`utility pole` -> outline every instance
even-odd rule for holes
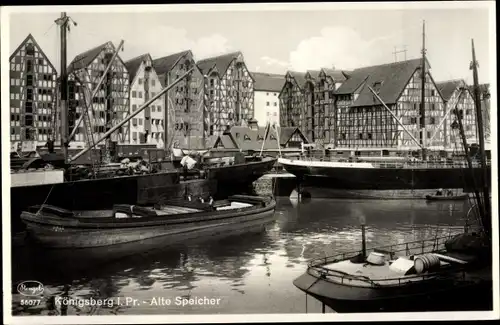
[[[398,62],[397,54],[404,53],[404,58],[405,62],[407,58],[406,54],[407,52],[406,46],[406,45],[403,46],[403,50],[398,50],[397,47],[394,47],[394,53],[393,51],[394,57],[394,62]]]
[[[483,226],[487,234],[491,236],[491,211],[489,199],[489,193],[487,185],[487,179],[488,179],[486,166],[484,129],[483,124],[481,107],[480,96],[480,91],[478,81],[478,70],[477,72],[478,63],[475,54],[474,41],[472,38],[471,42],[472,48],[472,56],[471,69],[473,70],[474,92],[476,112],[476,116],[478,125],[479,141],[481,155],[480,155],[482,171],[483,198],[485,214],[483,221]]]
[[[61,13],[61,18],[56,21],[60,25],[61,47],[61,63],[60,61],[61,69],[60,73],[61,91],[60,90],[61,98],[60,102],[61,122],[61,143],[63,151],[65,162],[68,162],[68,148],[69,144],[68,137],[68,107],[67,103],[68,87],[68,80],[66,66],[67,68],[67,45],[66,43],[68,18],[65,11]]]
[[[425,143],[426,129],[425,117],[426,119],[425,108],[425,95],[426,73],[426,59],[425,36],[425,20],[423,23],[423,31],[422,35],[423,39],[422,48],[422,53],[421,76],[421,94],[420,117],[420,143],[422,147],[422,156],[423,160],[426,160],[426,147]]]

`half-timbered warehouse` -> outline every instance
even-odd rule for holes
[[[308,71],[305,76],[306,80],[305,91],[305,109],[307,118],[306,133],[308,137],[312,142],[323,145],[327,145],[334,142],[335,132],[335,106],[334,92],[347,78],[344,72],[332,69],[322,69],[319,71]]]
[[[381,150],[415,150],[419,149],[421,127],[424,127],[423,138],[423,146],[428,149],[442,149],[444,145],[444,132],[437,129],[444,112],[443,99],[427,67],[425,77],[425,118],[421,120],[420,110],[421,104],[421,59],[414,59],[388,64],[366,67],[354,70],[349,77],[336,93],[337,121],[337,148],[375,148]],[[369,86],[373,89],[387,107],[382,104],[370,90]],[[430,138],[438,131],[430,146],[426,141]],[[392,114],[396,115],[397,121]]]
[[[171,89],[167,93],[164,100],[166,113],[165,119],[166,133],[165,148],[176,147],[188,149],[202,149],[206,147],[206,142],[207,136],[203,118],[205,114],[204,109],[204,79],[202,74],[194,61],[192,52],[189,50],[158,58],[153,61],[153,66],[160,79],[160,81],[164,87],[177,79],[192,68],[194,69],[187,77],[182,80]]]
[[[243,56],[241,52],[235,52],[197,61],[197,65],[205,78],[204,100],[205,110],[207,114],[205,116],[205,127],[208,132],[209,136],[216,136],[221,134],[234,125],[245,125],[254,115],[254,80],[251,74],[246,67]]]
[[[477,135],[476,119],[475,112],[475,107],[473,98],[469,88],[463,80],[451,80],[447,81],[436,83],[443,97],[444,103],[444,118],[441,122],[442,125],[440,129],[442,129],[444,133],[444,145],[446,149],[453,149],[462,148],[462,142],[458,126],[456,110],[461,118],[465,135],[469,142],[476,139]],[[434,138],[431,138],[427,141],[432,144]]]
[[[292,71],[288,71],[285,76],[285,82],[279,95],[280,103],[280,126],[293,127],[298,127],[304,130],[306,125],[305,98],[304,100],[304,88],[306,81],[305,77],[306,73]]]
[[[479,86],[480,100],[480,104],[482,112],[484,132],[486,140],[489,140],[491,135],[491,129],[490,131],[491,126],[490,117],[490,84],[480,84]],[[474,99],[474,86],[469,86],[470,91]]]
[[[311,70],[304,73],[288,71],[285,77],[285,84],[280,94],[281,116],[281,125],[300,127],[302,131],[307,135],[311,142],[322,145],[327,145],[335,142],[335,101],[334,92],[344,83],[348,76],[348,72],[332,69],[325,68],[317,71]]]
[[[130,112],[131,114],[138,110],[146,102],[157,94],[162,90],[162,86],[155,70],[152,65],[152,59],[149,54],[145,54],[124,62],[129,73],[130,85]],[[164,118],[165,111],[164,106],[165,104],[164,97],[160,97],[132,119],[129,123],[129,130],[128,135],[130,140],[130,144],[155,144],[159,149],[164,147]]]
[[[71,132],[83,111],[88,109],[90,125],[81,122],[73,140],[79,145],[85,145],[100,138],[115,125],[124,119],[129,114],[129,97],[130,85],[129,74],[125,65],[118,54],[105,75],[104,73],[116,50],[112,42],[106,42],[75,57],[68,67],[68,125]],[[129,126],[125,125],[111,135],[111,141],[115,143],[128,143],[127,135],[129,130]],[[91,98],[92,93],[102,76],[105,76],[104,80],[97,92],[95,97]],[[90,132],[93,137],[87,137]]]
[[[40,145],[44,145],[48,139],[49,135],[53,134],[56,128],[56,118],[54,115],[56,112],[56,86],[57,71],[45,54],[32,35],[30,33],[26,38],[12,54],[9,59],[10,63],[10,138],[12,147],[17,148],[17,144],[30,142],[33,146]]]

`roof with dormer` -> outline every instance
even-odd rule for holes
[[[357,99],[353,102],[352,107],[380,105],[380,102],[373,95],[368,86],[373,87],[377,87],[379,97],[383,100],[385,104],[392,104],[396,103],[416,70],[421,69],[422,59],[412,59],[393,63],[360,68],[351,72],[349,77],[339,88],[335,93],[340,95],[358,93]],[[428,61],[426,64],[429,67]]]
[[[131,59],[125,62],[124,63],[129,73],[129,81],[132,83],[140,67],[143,62],[149,59],[150,63],[152,60],[150,53],[146,53]]]
[[[158,75],[167,73],[173,69],[173,68],[177,63],[177,62],[185,56],[192,53],[189,49],[184,51],[172,54],[153,60],[153,67]]]

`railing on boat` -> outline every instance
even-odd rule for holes
[[[416,169],[437,169],[441,168],[462,169],[467,169],[468,167],[467,163],[463,162],[429,161],[424,162],[406,162],[402,163],[394,162],[370,162],[374,167],[379,168],[393,168]],[[482,166],[478,163],[474,162],[472,164],[473,168],[479,168]]]
[[[435,277],[435,273],[425,274],[418,274],[409,276],[394,278],[373,279],[363,276],[347,274],[334,270],[325,267],[325,265],[349,259],[362,254],[361,250],[346,252],[330,256],[312,259],[308,264],[308,272],[315,271],[324,279],[334,278],[343,285],[345,280],[353,281],[352,280],[360,281],[373,287],[384,285],[402,285],[417,280],[422,280]],[[367,250],[367,255],[371,251],[388,254],[392,260],[397,256],[397,253],[404,253],[404,256],[417,255],[445,250],[445,242],[456,235],[448,235],[448,236],[424,240],[415,241],[392,245],[375,247]],[[457,268],[447,273],[450,278],[456,276]],[[440,276],[446,277],[446,272],[440,272]],[[465,274],[462,270],[462,275],[464,278]],[[351,281],[349,285],[354,285]]]
[[[361,163],[370,163],[373,167],[377,168],[398,169],[437,169],[442,168],[461,169],[465,169],[469,168],[465,161],[451,161],[453,162],[445,161],[406,161],[382,160],[378,161],[362,160],[364,159],[350,161],[349,159],[336,158],[334,159],[319,159],[311,157],[303,157],[297,160],[304,161],[310,161],[337,162],[354,163],[352,164]],[[481,164],[477,162],[472,162],[473,168],[481,168]],[[486,164],[487,166],[491,166],[491,160],[488,160]]]

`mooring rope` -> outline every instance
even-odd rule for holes
[[[316,277],[316,280],[304,291],[306,295],[306,314],[307,312],[308,307],[307,304],[308,299],[307,301],[308,294],[307,291],[321,279],[319,276],[317,279]]]
[[[43,207],[46,203],[54,187],[54,183],[51,187],[51,188],[43,203],[40,207],[36,214],[38,215]]]

